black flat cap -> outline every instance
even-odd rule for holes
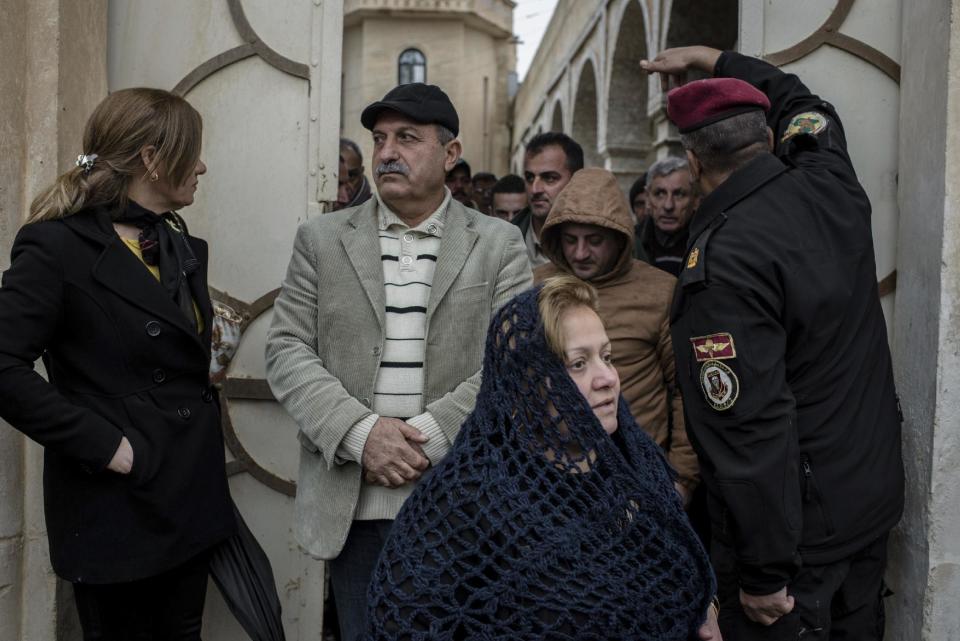
[[[437,86],[420,83],[411,83],[397,86],[385,95],[381,101],[375,102],[365,108],[361,115],[361,123],[367,130],[372,130],[382,112],[388,110],[396,111],[421,124],[439,124],[451,131],[456,136],[459,132],[459,120],[457,112],[446,93]]]

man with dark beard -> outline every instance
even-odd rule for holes
[[[533,268],[551,262],[541,248],[540,233],[554,201],[576,172],[584,167],[584,159],[582,147],[568,135],[558,132],[546,132],[533,137],[526,146],[524,158],[523,177],[527,187],[528,207],[513,219],[513,224],[517,225],[523,233],[529,259]]]

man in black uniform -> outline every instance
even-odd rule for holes
[[[882,598],[887,534],[900,518],[903,502],[900,420],[885,326],[876,281],[870,205],[847,155],[844,131],[833,107],[813,94],[795,77],[759,60],[702,47],[667,50],[642,68],[667,78],[696,69],[716,76],[684,85],[668,94],[668,113],[680,130],[693,175],[704,197],[691,225],[690,239],[673,304],[672,333],[690,437],[700,457],[713,526],[712,554],[719,581],[722,633],[730,639],[882,639],[883,630]]]

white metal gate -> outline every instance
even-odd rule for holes
[[[297,450],[296,427],[273,399],[264,379],[263,345],[272,305],[288,261],[297,224],[323,211],[324,203],[335,199],[338,149],[343,0],[110,0],[108,62],[110,91],[133,86],[157,86],[182,94],[204,115],[204,159],[209,169],[202,179],[195,204],[182,212],[192,232],[210,242],[210,285],[215,296],[245,315],[243,339],[223,389],[225,414],[224,423],[232,493],[247,522],[271,558],[283,607],[286,636],[291,641],[321,639],[324,565],[302,553],[292,538],[291,525]],[[211,586],[204,624],[204,638],[214,641],[246,637]]]

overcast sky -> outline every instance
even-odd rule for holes
[[[517,5],[514,11],[514,32],[522,42],[517,47],[517,71],[520,82],[524,78],[541,39],[545,31],[558,0],[515,0]]]

